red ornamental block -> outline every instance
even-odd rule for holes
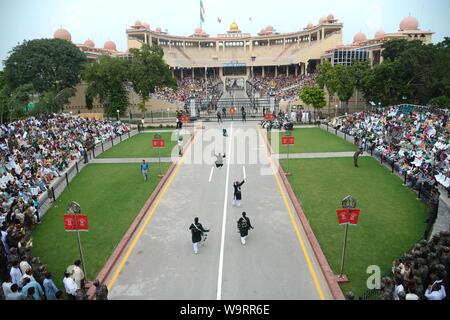
[[[295,137],[293,136],[283,136],[282,139],[282,145],[294,145],[295,143]]]
[[[265,120],[273,120],[274,118],[273,114],[272,114],[268,113],[270,114],[265,114],[264,117]]]
[[[338,209],[336,210],[338,218],[338,222],[340,225],[347,224],[349,222],[349,218],[348,209]]]
[[[67,214],[65,215],[64,216],[64,226],[66,231],[72,231],[76,230],[75,226],[74,215],[72,214]]]
[[[188,115],[184,115],[182,116],[181,117],[181,121],[184,122],[189,122],[189,116]]]
[[[338,220],[339,224],[342,225],[344,224],[357,225],[360,212],[360,209],[337,209],[336,212],[337,212]]]
[[[349,209],[349,224],[353,225],[357,225],[359,216],[360,214],[360,210],[358,209]]]
[[[76,231],[77,229],[80,231],[88,231],[88,216],[86,215],[80,214],[76,215],[76,219],[74,214],[67,214],[65,215],[64,216],[64,220],[65,230],[68,231]]]
[[[153,148],[164,148],[165,146],[165,141],[162,139],[154,139],[153,141],[152,139],[152,144]]]

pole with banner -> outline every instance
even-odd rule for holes
[[[159,134],[156,134],[154,137],[153,141],[152,139],[152,146],[158,150],[159,166],[159,173],[158,177],[161,178],[163,177],[161,166],[161,162],[160,149],[165,147],[165,142]]]
[[[288,152],[287,155],[287,169],[285,173],[286,176],[290,176],[291,174],[289,171],[289,163],[290,145],[295,145],[295,137],[289,134],[288,132],[288,134],[282,137],[282,145],[287,145]]]
[[[356,199],[349,195],[342,200],[342,208],[336,210],[338,217],[338,223],[345,226],[344,231],[344,236],[342,253],[341,260],[340,270],[338,278],[338,282],[348,282],[348,278],[344,274],[345,254],[346,254],[348,235],[348,231],[349,225],[357,225],[360,212],[360,209],[356,208],[357,204]]]
[[[81,215],[81,208],[79,204],[73,201],[69,205],[67,210],[68,214],[64,215],[64,222],[66,231],[76,231],[77,235],[77,240],[80,257],[81,260],[86,281],[87,281],[87,277],[86,266],[82,246],[80,235],[80,231],[88,231],[88,220],[87,215]]]

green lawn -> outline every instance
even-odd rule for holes
[[[343,139],[325,131],[319,128],[297,128],[290,132],[295,138],[295,145],[289,147],[291,153],[311,153],[334,152],[356,151],[356,146],[351,143],[344,140]],[[285,132],[280,132],[279,144],[280,148],[279,153],[283,154],[287,153],[287,146],[281,145],[281,137],[287,133]],[[274,153],[278,153],[275,149],[274,145]]]
[[[63,216],[70,201],[77,201],[81,206],[82,212],[87,214],[89,218],[89,232],[83,232],[81,236],[86,264],[87,274],[89,281],[95,278],[153,191],[160,179],[156,177],[159,168],[155,165],[150,166],[150,180],[145,183],[138,164],[88,164],[71,183],[53,207],[48,211],[43,219],[43,223],[36,228],[33,233],[33,255],[39,256],[53,274],[55,282],[60,289],[64,288],[62,282],[64,269],[79,258],[76,237],[76,233],[64,231]],[[170,165],[162,163],[162,167],[165,173]]]
[[[290,160],[290,170],[293,175],[289,177],[292,188],[300,201],[307,217],[327,259],[335,273],[339,273],[344,227],[338,225],[336,211],[341,205],[341,200],[348,195],[354,196],[357,200],[361,213],[358,226],[350,226],[349,233],[345,267],[345,271],[351,282],[342,286],[344,292],[349,290],[353,291],[356,297],[366,291],[367,267],[371,265],[377,265],[381,267],[382,276],[388,272],[393,260],[400,257],[420,239],[424,232],[427,213],[426,205],[422,201],[416,200],[416,196],[409,188],[402,185],[401,180],[383,167],[373,158],[368,157],[359,159],[360,168],[353,167],[353,158],[309,159],[300,159]],[[286,166],[286,160],[282,160],[282,165]]]
[[[122,142],[113,148],[110,149],[101,154],[98,158],[147,158],[158,157],[158,150],[152,148],[152,141],[156,133],[140,133]],[[163,132],[159,133],[165,141],[166,148],[160,149],[160,157],[171,157],[172,149],[177,146],[176,136],[175,132]],[[184,135],[184,143],[188,142],[188,136]],[[177,150],[175,154],[179,154]]]

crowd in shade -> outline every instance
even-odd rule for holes
[[[280,99],[288,101],[297,99],[299,91],[306,86],[311,86],[316,84],[316,74],[311,74],[307,75],[301,75],[297,76],[291,75],[290,76],[280,75],[276,77],[265,77],[255,76],[254,82],[255,90],[259,93],[261,97],[267,96],[269,94],[273,94]]]
[[[9,287],[6,294],[3,286],[3,294],[5,299],[11,289],[19,299],[19,293],[26,299],[27,293],[22,289],[28,285],[34,288],[34,298],[44,297],[45,293],[39,289],[45,288],[45,283],[51,282],[51,276],[41,263],[38,257],[33,257],[31,235],[33,228],[40,223],[40,197],[49,189],[51,184],[56,178],[61,177],[65,169],[69,167],[71,163],[83,157],[87,150],[99,143],[106,140],[128,132],[129,128],[120,122],[113,122],[76,117],[66,114],[53,115],[39,119],[33,117],[0,126],[0,217],[1,231],[0,254],[0,279],[5,283],[17,286]],[[43,287],[41,288],[32,281],[36,282]],[[26,278],[31,279],[28,284]]]
[[[450,126],[448,114],[444,112],[423,110],[408,105],[404,105],[377,112],[361,112],[334,119],[330,124],[339,130],[355,137],[359,143],[373,152],[377,155],[381,156],[403,175],[407,175],[407,180],[413,188],[428,186],[441,186],[446,189],[450,197]]]
[[[206,80],[205,78],[195,79],[190,78],[186,78],[179,81],[178,84],[178,88],[174,90],[173,88],[163,87],[157,88],[152,96],[157,99],[165,101],[172,103],[181,102],[186,102],[190,97],[194,96],[198,98],[205,99],[215,94],[216,94],[217,88],[216,87],[221,81],[214,78],[209,78]]]
[[[450,271],[450,231],[443,231],[432,237],[431,241],[422,240],[413,247],[402,259],[398,259],[393,262],[392,268],[390,276],[385,277],[381,280],[380,293],[379,298],[382,300],[442,300],[447,299],[449,292],[449,284],[448,275]]]

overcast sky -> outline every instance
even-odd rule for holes
[[[102,47],[105,41],[112,40],[116,42],[118,50],[123,51],[127,50],[125,29],[137,20],[149,23],[152,29],[160,27],[171,34],[182,35],[190,35],[199,24],[199,0],[128,0],[124,1],[100,0],[0,0],[0,60],[3,61],[13,47],[24,40],[52,37],[54,31],[61,26],[70,31],[74,43],[81,43],[90,37],[98,47]],[[320,17],[331,13],[344,23],[344,43],[351,43],[354,33],[362,31],[371,39],[378,29],[382,28],[387,32],[397,31],[400,21],[410,14],[418,18],[420,29],[435,31],[433,42],[439,42],[446,36],[450,36],[450,0],[444,0],[269,0],[202,0],[206,11],[204,29],[211,35],[226,32],[231,22],[236,21],[243,32],[257,33],[265,26],[271,23],[277,32],[291,32],[301,29],[309,22],[316,24]],[[217,22],[217,18],[221,18],[222,23]]]

